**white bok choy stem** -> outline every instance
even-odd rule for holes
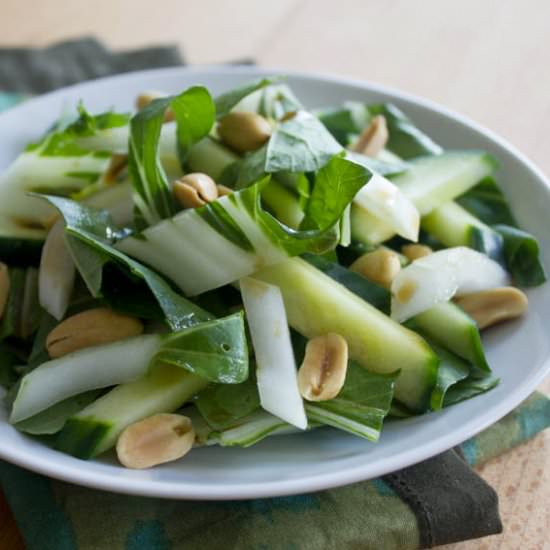
[[[395,185],[386,178],[378,174],[374,174],[368,184],[361,188],[353,200],[354,208],[360,208],[365,210],[379,221],[399,235],[411,241],[417,241],[420,224],[420,216],[419,212],[411,200]]]
[[[299,392],[296,365],[282,296],[278,287],[250,278],[243,278],[239,283],[257,362],[257,380],[261,406],[270,413],[301,429],[307,429],[307,420],[303,402]]]
[[[120,341],[105,345],[90,347],[44,363],[22,378],[21,384],[12,408],[10,422],[15,423],[30,417],[67,398],[89,390],[112,386],[132,381],[144,376],[154,355],[158,350],[161,340],[160,335],[146,335]]]
[[[402,322],[439,304],[448,301],[455,295],[466,294],[503,286],[509,284],[510,279],[506,271],[496,262],[485,255],[466,247],[455,247],[436,252],[416,260],[400,271],[394,280],[391,287],[392,295],[391,315],[393,319]]]
[[[54,225],[49,232],[42,251],[39,272],[39,303],[45,310],[58,320],[62,319],[67,309],[75,280],[75,266],[65,241],[64,222],[61,218]]]

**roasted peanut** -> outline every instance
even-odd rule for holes
[[[163,413],[154,415],[129,425],[119,436],[116,447],[117,456],[122,465],[128,468],[139,469],[149,468],[156,465],[176,460],[187,454],[192,447],[195,439],[195,434],[190,418],[180,415]]]
[[[218,132],[220,139],[233,149],[241,153],[253,151],[262,146],[271,137],[272,129],[267,119],[256,113],[248,112],[232,112],[221,118],[218,124]]]
[[[155,100],[167,96],[167,94],[159,91],[146,91],[138,95],[136,99],[136,107],[138,110],[142,110]],[[164,122],[171,122],[175,120],[175,116],[173,111],[169,108],[165,111],[164,118]]]
[[[9,295],[10,285],[10,281],[8,268],[6,264],[0,262],[0,320],[3,316]]]
[[[385,117],[381,115],[376,115],[371,121],[369,125],[362,132],[355,143],[349,147],[351,150],[367,156],[374,157],[383,150],[389,138],[389,134]]]
[[[298,384],[300,392],[303,398],[310,401],[319,401],[330,400],[337,396],[344,384],[347,370],[348,358],[348,346],[346,341],[341,335],[330,333],[310,339],[307,344],[304,360],[298,372]]]
[[[109,343],[139,335],[143,332],[143,324],[139,319],[119,314],[107,308],[96,308],[81,312],[66,319],[56,326],[48,335],[46,341],[46,347],[51,358],[56,358],[89,347]]]
[[[465,295],[455,298],[455,302],[471,317],[475,320],[480,329],[487,328],[500,322],[520,316],[527,310],[528,304],[527,296],[520,290],[514,287],[502,287]]]
[[[433,253],[433,250],[428,246],[420,244],[410,244],[402,246],[401,251],[404,256],[411,262],[415,260],[429,255]]]
[[[200,173],[191,173],[184,176],[175,182],[173,186],[173,192],[176,198],[181,205],[186,208],[196,208],[218,199],[218,187],[212,178],[206,174]]]
[[[389,289],[393,280],[397,275],[401,268],[400,260],[398,254],[386,248],[380,248],[374,251],[364,254],[352,263],[349,269],[364,276],[374,282]]]

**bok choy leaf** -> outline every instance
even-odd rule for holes
[[[241,419],[247,416],[260,408],[260,402],[257,385],[255,377],[250,376],[247,380],[239,384],[226,384],[212,385],[201,392],[196,398],[195,404],[202,417],[213,430],[220,431],[227,429],[233,426]]]
[[[117,242],[118,249],[152,266],[175,282],[188,295],[194,295],[223,286],[253,273],[263,266],[271,265],[305,252],[323,253],[333,248],[339,241],[338,224],[345,209],[356,193],[371,178],[371,173],[365,168],[339,157],[335,157],[318,172],[315,179],[315,197],[309,210],[308,228],[300,230],[290,229],[264,210],[261,203],[261,193],[268,180],[264,180],[200,208],[186,210],[172,218],[147,229],[138,237],[129,237]]]
[[[318,119],[307,111],[297,111],[295,116],[281,123],[273,132],[268,142],[258,150],[248,155],[236,163],[232,170],[233,178],[237,188],[242,188],[253,183],[265,175],[285,171],[294,173],[311,172],[317,171],[327,164],[332,157],[342,152],[342,148]]]
[[[177,125],[177,135],[180,157],[184,159],[191,145],[197,142],[208,134],[214,122],[215,114],[215,106],[209,93],[204,87],[192,87],[177,96],[171,96],[157,99],[136,114],[130,121],[129,161],[129,173],[136,193],[135,198],[137,206],[148,223],[152,224],[175,214],[177,210],[166,174],[161,164],[159,155],[161,131],[165,112],[169,107],[174,112]]]
[[[305,409],[309,420],[340,429],[376,442],[379,439],[384,419],[388,414],[393,397],[395,381],[399,372],[387,375],[369,372],[351,360],[348,364],[345,384],[337,397],[332,400],[307,403]]]
[[[303,402],[298,387],[296,365],[282,296],[278,287],[250,278],[240,280],[240,288],[247,317],[257,363],[257,380],[261,406],[265,410],[302,430],[308,426]]]
[[[103,266],[108,262],[114,262],[145,282],[155,297],[165,316],[167,322],[174,331],[211,319],[210,314],[177,293],[155,272],[127,256],[112,246],[114,238],[119,234],[119,230],[111,224],[110,217],[106,211],[94,210],[73,201],[57,197],[43,197],[59,210],[65,220],[65,230],[69,237],[69,247],[79,271],[93,296],[97,297],[101,296]]]
[[[220,118],[226,115],[240,102],[245,98],[250,95],[269,86],[280,79],[276,78],[265,78],[235,88],[217,96],[214,101],[216,112],[216,117]]]
[[[248,378],[248,349],[246,339],[243,314],[239,312],[225,318],[204,322],[175,333],[164,336],[160,348],[152,360],[152,365],[161,364],[168,364],[183,368],[190,372],[208,380],[222,384],[240,384]]]

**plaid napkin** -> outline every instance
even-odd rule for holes
[[[119,495],[80,487],[47,478],[0,461],[0,482],[17,521],[28,550],[191,550],[195,549],[310,550],[354,548],[384,550],[418,549],[502,532],[496,493],[471,468],[525,441],[550,425],[550,399],[536,393],[517,409],[492,427],[455,449],[414,466],[377,479],[308,495],[243,501],[217,502],[175,501]],[[45,91],[86,79],[132,70],[180,64],[179,52],[171,47],[153,48],[113,54],[92,38],[56,44],[46,50],[0,49],[0,100],[0,111],[20,101],[29,93]]]

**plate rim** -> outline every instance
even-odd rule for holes
[[[228,483],[218,486],[199,486],[185,482],[169,484],[165,481],[131,479],[116,476],[109,472],[87,471],[80,460],[74,458],[74,465],[69,469],[54,458],[45,462],[41,455],[35,456],[27,451],[13,450],[0,442],[0,458],[17,465],[52,478],[92,488],[125,494],[174,499],[205,500],[235,500],[273,497],[307,493],[329,489],[377,477],[422,461],[462,443],[496,422],[525,400],[550,372],[550,354],[540,366],[539,370],[516,391],[491,408],[482,420],[458,431],[453,430],[444,437],[422,443],[404,458],[402,454],[393,455],[373,468],[366,464],[354,467],[342,472],[316,474],[306,478],[264,482]],[[39,96],[0,114],[0,126],[5,118],[14,116],[29,103],[48,102],[52,97],[70,94],[72,90],[96,86],[102,82],[146,79],[150,75],[176,75],[227,74],[247,76],[285,75],[294,78],[353,86],[377,93],[389,95],[399,100],[417,105],[427,110],[447,117],[477,132],[503,149],[534,175],[538,182],[550,190],[550,183],[542,171],[525,155],[509,142],[492,131],[467,117],[432,100],[377,83],[366,80],[316,72],[245,66],[209,65],[204,66],[163,68],[139,71],[95,79],[65,87]]]

